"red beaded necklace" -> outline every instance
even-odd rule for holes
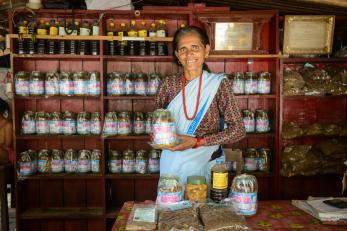
[[[184,113],[187,120],[193,120],[195,117],[198,111],[200,99],[200,95],[202,83],[202,72],[199,79],[198,95],[197,96],[196,105],[194,113],[192,117],[189,117],[188,113],[187,112],[186,106],[185,93],[185,86],[186,78],[184,77],[182,77],[182,87],[183,105]]]

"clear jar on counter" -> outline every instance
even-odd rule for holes
[[[98,149],[94,149],[91,154],[91,172],[96,173],[100,173],[101,171],[100,172],[100,167],[101,151]]]
[[[103,131],[103,134],[106,136],[117,135],[118,131],[117,133],[118,125],[117,116],[116,112],[107,112],[105,116]]]
[[[134,80],[135,74],[130,73],[126,73],[124,78],[125,90],[125,94],[128,95],[133,95],[135,92],[134,84]]]
[[[146,173],[147,169],[147,158],[146,151],[141,149],[136,152],[135,165],[135,172],[138,173],[142,174]]]
[[[81,173],[89,173],[91,170],[91,152],[88,150],[80,150],[78,153],[78,172]]]
[[[15,78],[15,93],[18,95],[24,96],[28,96],[30,93],[29,89],[30,73],[22,71],[20,71],[16,73]]]
[[[60,95],[65,96],[70,96],[74,94],[74,89],[72,75],[70,72],[61,72],[59,78],[59,89]]]
[[[185,190],[185,199],[195,202],[206,202],[208,197],[208,186],[206,182],[206,180],[204,176],[188,176]]]
[[[254,112],[253,112],[249,110],[243,110],[242,113],[243,121],[245,128],[246,132],[248,133],[255,132],[255,121]]]
[[[113,73],[109,73],[107,77],[107,95],[113,96],[117,96],[124,95],[125,93],[125,88],[124,75],[118,72],[111,72]]]
[[[157,93],[158,88],[160,83],[160,75],[157,73],[150,73],[148,78],[147,89],[147,95],[156,95]]]
[[[61,150],[56,149],[52,149],[52,156],[51,169],[52,173],[62,173],[64,170],[64,160],[63,151]]]
[[[77,172],[78,168],[78,157],[77,152],[73,149],[69,149],[65,151],[64,158],[64,168],[66,173],[72,173]]]
[[[59,95],[60,94],[59,89],[59,76],[58,72],[47,72],[45,76],[45,94],[51,96]]]
[[[245,80],[244,93],[247,94],[256,94],[258,90],[258,85],[257,87],[258,81],[257,74],[253,72],[246,72],[245,75]]]
[[[266,111],[262,110],[256,110],[255,117],[255,124],[256,124],[255,128],[256,132],[261,133],[269,132],[270,130],[270,126],[268,114]]]
[[[90,134],[90,113],[88,112],[79,112],[77,116],[77,134],[84,135]]]
[[[257,92],[260,94],[270,94],[271,88],[271,73],[267,72],[260,72],[258,75],[258,81],[257,85],[258,89]]]
[[[132,129],[130,117],[130,113],[128,112],[120,112],[118,115],[118,120],[117,129],[118,135],[128,135],[130,134]]]
[[[52,157],[50,151],[46,149],[43,149],[39,151],[38,156],[38,172],[41,173],[51,173],[51,165]]]
[[[145,128],[144,117],[142,112],[134,112],[134,117],[133,126],[134,134],[139,135],[144,134],[145,132]]]
[[[148,165],[148,172],[151,173],[158,173],[160,170],[160,151],[158,150],[153,149],[149,152]]]
[[[137,95],[146,95],[147,75],[144,73],[136,73],[138,74],[133,74],[134,76],[134,94]]]
[[[122,171],[122,157],[120,153],[116,150],[110,150],[108,166],[109,168],[109,172],[112,173],[121,173]]]
[[[49,130],[50,134],[61,134],[63,130],[62,121],[62,116],[60,112],[52,112],[50,117],[49,124]]]
[[[145,132],[146,134],[150,134],[152,131],[152,124],[153,112],[147,112],[145,115]]]
[[[45,92],[44,87],[44,75],[42,72],[38,71],[32,71],[30,75],[29,85],[29,89],[30,95],[44,95]]]
[[[31,134],[35,134],[36,132],[36,124],[35,113],[31,111],[25,111],[22,118],[22,134],[27,135]]]
[[[38,112],[37,111],[35,117],[36,121],[36,133],[40,135],[49,134],[49,128],[50,114],[42,111]]]
[[[87,94],[88,93],[87,84],[87,80],[86,73],[84,72],[75,72],[72,74],[73,84],[73,91],[75,96],[83,96]]]
[[[100,73],[95,71],[88,73],[87,85],[88,93],[85,93],[91,96],[96,96],[100,95],[101,89],[100,77]]]
[[[247,148],[244,157],[244,170],[247,171],[254,171],[258,170],[258,162],[257,158],[258,154],[256,149],[252,148]]]
[[[135,158],[134,151],[129,149],[128,149],[123,152],[122,167],[122,172],[125,173],[134,173],[135,171]]]
[[[67,111],[65,111],[62,116],[62,121],[63,121],[62,125],[62,130],[64,135],[69,135],[76,134],[77,129],[76,128],[76,117],[75,113]]]
[[[259,171],[268,172],[270,171],[270,159],[271,153],[270,149],[266,148],[260,148],[257,150],[258,156],[257,155],[258,165],[258,169]]]
[[[96,135],[100,134],[101,132],[101,116],[99,112],[93,112],[92,114],[91,112],[90,123],[90,133]]]
[[[245,81],[243,72],[236,72],[234,73],[233,74],[233,78],[232,83],[233,81],[232,89],[234,94],[244,94],[245,92]]]

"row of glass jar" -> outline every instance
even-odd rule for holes
[[[158,173],[160,169],[160,151],[154,149],[148,152],[142,149],[137,151],[136,152],[130,149],[127,149],[122,152],[115,150],[110,150],[108,164],[108,168],[110,173],[138,173],[142,174],[149,173]]]
[[[232,89],[234,94],[270,94],[271,90],[271,73],[264,71],[258,73],[252,72],[235,72],[228,75],[230,80],[233,82]]]
[[[157,73],[148,73],[150,74],[142,73],[128,73],[112,72],[107,74],[107,95],[113,96],[128,95],[155,95],[158,89],[160,81],[160,75]]]
[[[254,114],[254,112],[250,110],[243,110],[242,112],[243,122],[247,133],[254,133],[252,132],[261,133],[265,133],[270,131],[271,130],[269,117],[268,112],[263,110],[257,109]]]
[[[16,73],[15,78],[15,92],[17,95],[26,96],[31,95],[35,96],[44,95],[48,95],[53,96],[57,95],[68,96],[96,96],[100,95],[100,72],[48,72],[32,71],[31,73],[27,72],[21,71]]]
[[[31,175],[38,173],[44,174],[45,173],[91,173],[101,173],[100,167],[101,151],[97,149],[91,150],[85,150],[85,149],[77,151],[73,149],[69,149],[65,151],[57,149],[47,150],[48,149],[43,149],[37,152],[34,150],[29,150],[19,153],[19,159],[17,162],[19,171],[18,174],[22,176],[26,176]]]
[[[271,150],[267,148],[248,148],[243,151],[243,162],[242,169],[245,171],[255,171],[268,172],[270,171],[271,161]],[[236,162],[231,162],[229,168],[232,171],[236,171]]]

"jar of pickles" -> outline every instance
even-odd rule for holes
[[[256,132],[262,133],[271,131],[270,130],[270,127],[268,113],[266,111],[262,110],[256,110],[255,117],[256,117],[255,120],[256,121],[255,124],[256,124],[255,128]]]
[[[43,149],[39,151],[38,156],[38,172],[41,173],[51,173],[51,165],[52,157],[50,151],[46,149]]]
[[[35,134],[36,132],[36,126],[35,113],[31,111],[25,111],[22,118],[22,132],[24,135]]]
[[[257,159],[258,155],[257,150],[253,148],[249,148],[245,150],[247,151],[246,152],[244,156],[244,170],[247,171],[254,171],[258,170],[258,161]]]
[[[252,111],[248,110],[243,110],[242,112],[244,127],[245,125],[245,129],[247,133],[255,132],[255,122],[254,113]]]
[[[244,76],[243,72],[235,72],[233,75],[233,82],[232,89],[234,94],[244,94],[245,92],[245,83]]]
[[[142,174],[146,173],[147,169],[147,158],[146,151],[141,149],[136,152],[135,165],[135,172],[138,173]]]
[[[88,150],[80,150],[78,153],[78,172],[81,173],[87,173],[91,171],[91,152]]]
[[[62,150],[54,149],[52,149],[52,156],[51,169],[52,173],[62,173],[64,170],[64,158]]]
[[[107,112],[105,116],[103,131],[103,134],[107,136],[116,135],[117,135],[117,129],[118,124],[117,120],[117,116],[116,112]]]
[[[195,202],[205,202],[207,201],[208,193],[208,186],[206,182],[206,180],[204,176],[188,176],[185,190],[185,199]]]
[[[76,117],[75,113],[67,111],[65,111],[62,116],[63,123],[62,124],[62,130],[64,135],[69,135],[76,134],[77,129],[76,128]]]
[[[94,149],[91,154],[91,172],[96,173],[100,173],[100,163],[101,155],[101,151],[97,149]]]
[[[62,72],[60,73],[59,82],[59,89],[60,95],[65,96],[70,96],[74,94],[74,88],[73,84],[72,75],[70,72]]]
[[[90,134],[90,113],[88,112],[79,112],[77,116],[77,134],[83,135]]]
[[[158,148],[162,148],[171,147],[177,144],[177,137],[176,130],[173,117],[172,118],[169,110],[161,109],[159,109],[154,112],[153,117],[153,121],[152,125],[153,131],[153,145]]]
[[[92,96],[96,96],[100,95],[101,84],[100,81],[100,73],[95,71],[91,72],[89,72],[88,76],[87,87],[88,91],[88,95]]]
[[[125,90],[125,94],[128,95],[133,95],[135,93],[134,84],[134,74],[130,73],[126,73],[124,78]]]
[[[135,171],[135,156],[133,150],[128,149],[123,152],[122,168],[122,172],[125,173],[134,173]]]
[[[142,112],[134,112],[134,117],[133,126],[134,134],[139,135],[144,134],[145,132],[145,128],[144,117]]]
[[[267,72],[260,72],[258,76],[257,88],[258,88],[257,92],[260,94],[270,94],[271,86],[271,73]]]
[[[120,173],[122,170],[122,157],[120,153],[116,150],[110,150],[108,166],[109,168],[109,172],[112,173]]]
[[[148,165],[148,172],[151,173],[158,173],[160,170],[160,152],[157,150],[153,149],[149,152]]]
[[[37,111],[35,117],[36,119],[36,133],[40,135],[49,134],[49,128],[50,114],[46,113],[42,111],[38,112]]]
[[[45,94],[51,96],[59,95],[59,74],[56,72],[47,72],[45,76]]]
[[[20,176],[28,176],[33,174],[36,172],[35,163],[34,163],[36,160],[32,158],[28,151],[24,151],[19,154],[19,159],[17,163],[18,163],[19,173]]]
[[[29,89],[30,95],[44,95],[45,91],[44,90],[44,76],[42,72],[36,71],[32,71],[30,75],[29,84]]]
[[[61,134],[63,129],[62,128],[62,122],[61,113],[59,112],[52,112],[50,117],[49,124],[49,133],[52,134]]]
[[[145,118],[145,132],[146,134],[150,134],[152,131],[152,124],[153,112],[148,112],[144,115],[146,115]]]
[[[28,96],[30,93],[29,89],[29,85],[30,73],[22,71],[20,71],[16,73],[15,78],[15,93],[18,95],[24,96]]]
[[[147,75],[144,73],[136,73],[138,74],[133,74],[134,76],[134,94],[137,95],[146,95],[146,85]]]
[[[111,72],[113,73],[109,73],[107,79],[107,95],[115,96],[124,95],[125,93],[125,85],[124,78],[123,74],[122,74],[118,72]]]
[[[160,83],[160,75],[157,73],[150,73],[149,76],[147,86],[147,95],[156,95],[157,93],[158,88]]]
[[[72,74],[73,84],[73,91],[75,96],[82,96],[86,95],[87,92],[88,94],[87,86],[87,82],[86,73],[84,72],[76,72]]]
[[[64,166],[65,172],[70,173],[77,172],[78,168],[78,156],[76,151],[72,149],[69,149],[65,151],[64,158]]]
[[[93,112],[92,114],[91,112],[90,125],[90,133],[96,135],[100,134],[101,132],[101,117],[99,112]]]
[[[246,72],[245,76],[245,80],[244,93],[247,94],[256,94],[258,90],[258,86],[257,85],[258,81],[257,74],[253,72]]]
[[[131,132],[131,126],[130,113],[128,112],[120,112],[118,116],[118,124],[117,129],[118,135],[129,135]]]
[[[258,169],[259,171],[268,172],[270,171],[270,156],[271,154],[270,149],[266,148],[260,148],[257,150],[258,156],[257,155],[258,165]]]

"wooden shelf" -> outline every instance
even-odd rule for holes
[[[242,173],[244,173],[256,176],[258,178],[269,178],[274,177],[274,174],[272,172],[268,172],[252,171],[244,171],[243,169]],[[235,176],[237,174],[234,172],[230,172],[231,176]]]
[[[122,207],[112,207],[108,209],[105,215],[105,218],[112,219],[116,219],[119,212],[121,208]]]
[[[277,135],[273,132],[269,132],[265,133],[246,133],[246,138],[263,138],[270,137],[274,137]]]
[[[159,173],[155,173],[151,174],[147,173],[146,174],[132,173],[116,173],[112,174],[106,174],[106,179],[159,179]]]
[[[88,55],[62,54],[32,54],[34,55],[26,54],[13,54],[13,58],[22,59],[64,59],[66,60],[71,59],[90,60],[98,60],[100,59],[100,55]]]
[[[17,95],[13,97],[15,98],[13,99],[22,100],[39,100],[56,99],[87,99],[85,100],[92,99],[99,100],[101,96],[51,96],[47,95],[37,96],[21,96]]]
[[[93,173],[50,173],[48,174],[40,174],[29,176],[18,176],[17,179],[18,181],[29,180],[37,180],[56,179],[68,180],[81,179],[97,179],[102,177],[102,175],[100,172],[99,174]]]
[[[70,219],[78,219],[95,218],[99,218],[103,217],[103,209],[98,207],[94,208],[85,208],[81,207],[71,208],[62,208],[58,207],[60,208],[36,208],[28,209],[23,212],[19,214],[19,218],[22,219],[56,219],[54,218],[63,219],[65,218]]]
[[[211,61],[221,59],[275,59],[280,58],[287,57],[280,54],[232,54],[228,55],[224,54],[212,54],[208,57],[207,61]]]
[[[299,100],[316,99],[328,99],[343,98],[347,97],[347,95],[297,95],[293,96],[283,96],[283,99],[288,100]]]
[[[320,57],[308,58],[300,57],[296,57],[294,58],[283,58],[283,63],[286,64],[306,63],[308,62],[309,63],[347,63],[347,58],[336,58]]]
[[[323,179],[335,178],[333,179],[340,178],[342,177],[342,173],[340,174],[323,174],[311,176],[293,176],[289,177],[281,176],[282,180],[298,180],[317,179],[317,177],[321,178],[321,179],[325,178]]]
[[[155,96],[142,96],[138,95],[140,96],[104,96],[103,98],[106,100],[154,100]]]
[[[236,99],[276,99],[276,95],[274,94],[268,94],[264,95],[258,94],[254,94],[256,95],[234,95]]]
[[[132,135],[124,136],[116,135],[114,136],[108,136],[104,137],[104,139],[109,140],[149,140],[150,138],[150,136],[148,135]]]
[[[42,139],[72,139],[89,138],[101,138],[101,135],[18,135],[15,137],[19,140],[25,140]]]
[[[145,61],[150,62],[150,61],[155,62],[173,62],[173,57],[169,55],[167,56],[147,56],[149,55],[143,56],[134,56],[124,55],[126,56],[116,55],[113,56],[109,55],[104,55],[103,58],[108,61],[136,61],[141,62]]]

